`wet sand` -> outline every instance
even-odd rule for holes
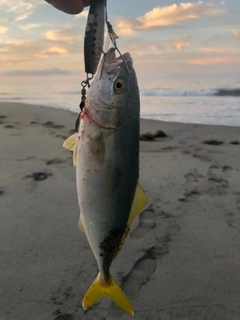
[[[205,319],[236,320],[240,318],[240,127],[232,127],[171,123],[148,120],[141,120],[141,134],[149,132],[154,134],[159,130],[163,130],[167,137],[155,137],[153,141],[140,141],[140,183],[148,196],[150,205],[134,222],[124,247],[114,262],[111,269],[112,274],[132,303],[136,320],[155,319],[180,320]],[[0,251],[0,320],[76,320],[131,319],[130,315],[125,314],[107,298],[103,298],[86,312],[81,307],[82,298],[97,274],[97,265],[83,233],[78,230],[77,225],[79,214],[75,182],[75,169],[72,164],[72,153],[62,147],[63,142],[73,131],[76,115],[71,112],[38,106],[0,102],[0,109]]]

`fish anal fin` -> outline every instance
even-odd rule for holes
[[[134,314],[132,307],[128,299],[116,283],[111,276],[107,282],[103,282],[101,281],[100,272],[92,284],[87,291],[83,299],[82,305],[84,309],[86,309],[93,305],[98,299],[105,295],[109,297],[112,300],[123,310],[129,314],[132,315]]]
[[[63,146],[64,147],[69,150],[73,151],[73,163],[75,167],[77,160],[77,156],[78,140],[78,133],[74,133],[76,134],[71,135],[68,139],[64,141]]]
[[[78,145],[76,142],[75,147],[73,153],[73,161],[74,167],[76,165],[77,161],[77,153]]]
[[[138,184],[136,188],[136,189],[133,202],[132,205],[131,210],[128,221],[128,226],[131,226],[132,223],[135,218],[147,205],[148,201],[147,197],[144,192],[140,185]]]

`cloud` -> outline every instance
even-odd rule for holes
[[[35,70],[17,70],[6,72],[5,71],[4,75],[9,76],[41,76],[58,75],[68,75],[72,74],[72,72],[68,70],[64,70],[57,68],[51,68],[53,69]]]
[[[8,28],[2,25],[0,25],[0,34],[1,34],[5,33],[8,29]]]
[[[174,38],[167,43],[164,44],[164,48],[168,50],[177,50],[179,51],[186,47],[190,46],[190,37],[188,36],[183,36],[175,38]]]
[[[52,67],[57,67],[62,66],[65,64],[69,66],[73,66],[75,62],[75,59],[81,59],[82,55],[81,46],[80,42],[75,42],[71,43],[58,41],[53,42],[53,41],[47,39],[35,40],[30,40],[15,38],[11,38],[0,45],[1,52],[0,57],[0,63],[2,71],[7,71],[11,69],[16,69],[16,65],[21,66],[26,69],[30,66],[35,69],[34,65]]]
[[[134,20],[127,19],[123,18],[118,18],[116,22],[116,31],[117,35],[125,35],[127,36],[132,35],[136,33],[136,30],[134,30],[134,26],[135,26]]]
[[[236,30],[232,30],[233,35],[238,38],[240,38],[240,29]]]
[[[207,4],[202,1],[199,1],[195,3],[190,2],[186,3],[174,4],[169,6],[161,7],[156,7],[151,10],[144,15],[133,19],[118,18],[116,21],[116,30],[117,34],[122,35],[130,35],[134,34],[143,30],[148,30],[165,27],[174,26],[179,26],[182,22],[186,21],[191,20],[201,19],[207,16],[210,16],[222,14],[224,11],[224,5],[223,1],[220,5],[215,5],[212,3]]]
[[[51,53],[56,53],[62,55],[66,55],[68,53],[66,49],[62,47],[52,47],[48,48],[46,52]]]
[[[223,35],[218,33],[216,34],[215,35],[205,39],[202,43],[202,46],[205,47],[221,46],[223,42],[224,43],[228,43],[229,37],[230,36]]]
[[[155,45],[149,45],[149,47],[153,52],[157,51],[157,46]]]
[[[188,60],[188,63],[192,64],[201,65],[215,65],[232,64],[239,63],[240,61],[240,57],[235,57],[227,56],[225,57],[209,57],[193,59]]]
[[[12,20],[13,19],[3,16],[5,15],[0,15],[0,34],[3,34],[7,32],[8,30],[8,25]],[[0,5],[0,11],[1,9],[1,3]]]
[[[44,24],[38,23],[30,23],[32,24],[20,25],[18,26],[19,28],[26,31],[38,28],[42,26]]]
[[[240,47],[229,47],[225,46],[227,47],[200,47],[200,50],[206,52],[222,53],[229,52],[229,53],[232,52],[239,52],[240,54]]]
[[[2,66],[2,70],[6,70],[10,68],[15,68],[16,64],[26,67],[31,64],[38,63],[45,63],[46,66],[51,63],[58,68],[59,64],[66,63],[71,55],[70,65],[74,59],[74,56],[78,55],[82,56],[82,40],[78,33],[80,33],[78,29],[73,27],[65,27],[54,30],[49,30],[46,32],[41,32],[41,35],[47,37],[40,39],[16,38],[10,37],[6,38],[0,45],[1,50],[0,59],[0,65]],[[35,23],[33,24],[26,24],[22,25],[23,29],[30,30],[37,28],[42,24]]]
[[[202,1],[195,3],[181,3],[178,5],[174,4],[170,6],[161,7],[157,7],[150,11],[143,16],[136,19],[140,23],[139,27],[144,29],[160,27],[164,26],[177,25],[183,21],[195,19],[200,19],[204,16],[215,15],[223,12],[221,6],[220,7],[210,3],[206,4]]]
[[[73,27],[68,27],[60,29],[48,30],[46,33],[46,37],[47,39],[52,41],[71,42],[77,42],[81,41],[81,37],[79,35],[79,30]]]
[[[36,1],[31,1],[31,3],[23,1],[24,0],[5,1],[1,0],[3,1],[0,1],[0,7],[4,6],[6,8],[6,12],[15,14],[14,15],[14,20],[17,21],[24,20],[27,18],[36,11],[38,10],[39,6],[38,2]]]
[[[131,52],[131,54],[135,54],[139,56],[149,56],[150,52],[155,54],[154,60],[155,59],[156,59],[158,54],[159,55],[160,55],[166,52],[173,53],[180,52],[184,50],[182,49],[189,47],[191,44],[191,36],[187,35],[182,35],[182,36],[171,38],[161,39],[153,41],[148,39],[140,38],[129,39],[124,42],[125,46],[124,50]]]

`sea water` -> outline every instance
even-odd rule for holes
[[[141,117],[144,118],[175,122],[219,125],[236,126],[240,126],[240,77],[224,78],[206,76],[204,77],[194,77],[195,81],[190,78],[181,79],[178,77],[160,79],[155,88],[146,88],[145,83],[140,84]],[[79,112],[80,94],[81,89],[79,76],[63,76],[15,77],[0,77],[0,101],[12,101],[40,105]]]

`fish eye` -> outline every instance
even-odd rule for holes
[[[114,87],[114,92],[117,93],[123,93],[121,92],[125,91],[125,81],[123,79],[119,78],[117,78],[114,82],[113,89]]]

